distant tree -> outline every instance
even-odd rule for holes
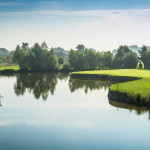
[[[18,44],[15,51],[14,50],[13,58],[13,62],[18,63],[19,64],[22,60],[24,56],[24,52],[23,51]]]
[[[140,58],[144,64],[145,68],[148,68],[146,69],[150,68],[149,61],[150,60],[149,53],[150,50],[149,49],[146,45],[143,45],[141,48],[141,50],[139,50],[140,56]]]
[[[89,50],[91,49],[86,49],[85,51],[85,55],[86,65],[85,63],[86,67],[85,65],[86,68],[84,68],[90,70],[93,69],[97,69],[99,64],[98,59],[99,54],[94,51]]]
[[[49,53],[48,51],[47,64],[47,66],[49,71],[54,71],[58,69],[58,63],[57,58],[55,54],[53,49],[51,49]]]
[[[70,71],[70,64],[69,63],[65,63],[63,66],[63,70],[66,71]]]
[[[112,63],[115,64],[116,68],[123,68],[124,66],[122,65],[124,65],[122,61],[123,57],[128,53],[131,52],[131,51],[127,45],[123,45],[119,46],[119,47],[116,51],[115,59],[113,60],[116,61]]]
[[[64,57],[59,57],[58,59],[58,63],[61,65],[64,64]]]
[[[8,55],[6,58],[6,62],[9,64],[13,63],[12,62],[12,58],[11,55]]]
[[[102,56],[103,64],[104,68],[102,69],[108,69],[112,68],[113,59],[113,55],[109,50],[108,52],[104,52]]]
[[[119,46],[119,48],[117,50],[116,56],[121,58],[126,54],[131,51],[127,45],[123,45]]]
[[[135,68],[136,68],[138,60],[138,57],[136,53],[133,52],[129,52],[126,54],[125,55],[122,59],[123,65],[123,67],[128,69]]]
[[[9,51],[8,50],[4,48],[0,48],[0,57],[7,57],[9,55]]]
[[[46,43],[47,42],[43,42],[41,45],[41,47],[43,50],[47,50],[48,52],[49,49]]]
[[[84,52],[85,48],[85,46],[81,44],[82,45],[79,44],[76,48],[78,51],[83,52]]]
[[[76,70],[74,69],[78,68],[78,55],[77,57],[76,51],[75,51],[71,49],[69,53],[68,59],[69,57],[69,62],[71,69]]]
[[[32,47],[27,50],[25,50],[26,48],[23,49],[19,47],[19,44],[16,48],[16,49],[13,54],[13,58],[15,61],[15,62],[19,64],[20,68],[24,70],[41,71],[53,71],[57,69],[58,69],[58,61],[53,50],[49,51],[48,52],[48,47],[46,43],[44,42],[40,45],[37,43],[35,43]],[[27,43],[22,44],[25,46],[26,44]]]
[[[29,48],[29,44],[28,43],[24,43],[23,41],[21,48],[21,49],[26,50],[30,49]]]

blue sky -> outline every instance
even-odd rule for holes
[[[0,0],[0,47],[5,47],[10,50],[15,49],[16,45],[24,42],[28,42],[32,46],[36,42],[42,43],[40,42],[46,41],[49,47],[55,47],[59,46],[68,49],[75,48],[77,44],[83,44],[87,47],[91,47],[96,49],[100,51],[105,50],[111,50],[118,47],[119,45],[124,44],[130,45],[135,44],[142,46],[143,44],[150,45],[150,41],[148,40],[150,36],[149,28],[150,26],[150,0],[83,0],[26,0]]]
[[[44,1],[40,0],[0,0],[0,11],[21,11],[38,10],[42,10],[43,8],[48,9],[53,9],[70,10],[83,10],[108,9],[146,9],[150,8],[150,1],[148,0],[42,0]],[[59,5],[58,7],[55,5]],[[52,8],[53,7],[55,8]]]

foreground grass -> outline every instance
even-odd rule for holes
[[[118,70],[105,70],[93,71],[89,71],[73,72],[73,74],[94,74],[115,76],[123,76],[134,77],[143,78],[139,80],[137,80],[121,83],[119,83],[111,86],[110,89],[114,91],[116,91],[125,92],[134,97],[135,96],[140,95],[140,97],[145,98],[149,100],[150,98],[150,70],[146,70],[130,69],[122,69]]]
[[[8,70],[12,70],[16,71],[20,69],[19,65],[13,65],[9,66],[0,66],[0,71]]]

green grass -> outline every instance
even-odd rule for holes
[[[130,69],[120,69],[116,70],[101,70],[91,71],[87,71],[73,72],[73,74],[101,74],[113,76],[124,76],[135,77],[150,78],[150,70],[146,70]]]
[[[73,74],[100,74],[114,76],[120,76],[137,77],[141,78],[143,79],[131,81],[122,83],[119,83],[111,86],[110,89],[116,91],[116,90],[122,92],[126,92],[131,95],[135,95],[139,92],[142,97],[149,97],[150,95],[150,70],[146,70],[130,69],[120,69],[116,70],[107,70],[91,71],[85,71],[77,72],[73,72]]]
[[[0,71],[7,70],[12,70],[16,71],[20,69],[19,65],[13,65],[9,66],[0,66]]]

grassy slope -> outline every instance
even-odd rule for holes
[[[11,69],[16,71],[20,69],[19,65],[15,65],[13,66],[0,66],[0,71],[6,70],[10,70]]]
[[[142,96],[149,96],[150,92],[150,70],[145,70],[129,69],[121,69],[119,70],[108,70],[92,71],[75,72],[73,73],[77,74],[75,73],[80,74],[101,74],[116,76],[123,76],[138,77],[142,77],[143,79],[127,82],[116,84],[112,86],[111,85],[111,90],[117,90],[123,92],[133,93],[137,93],[138,92],[142,94]]]

